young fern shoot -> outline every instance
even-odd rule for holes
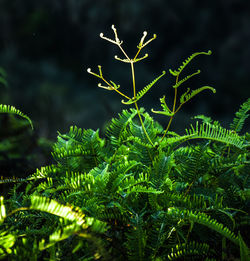
[[[148,57],[147,52],[144,56],[138,57],[142,49],[146,46],[156,38],[156,34],[154,34],[152,38],[145,42],[147,34],[145,30],[137,47],[138,49],[136,55],[132,58],[129,57],[122,47],[123,40],[122,42],[118,36],[117,31],[114,25],[112,25],[112,29],[114,33],[115,38],[114,40],[107,37],[102,33],[100,35],[101,38],[112,43],[113,44],[117,45],[125,57],[126,58],[120,58],[116,54],[114,58],[119,61],[130,64],[131,69],[132,83],[132,97],[130,97],[119,90],[120,86],[111,81],[107,81],[103,76],[101,66],[98,64],[99,74],[92,72],[90,68],[87,69],[87,72],[102,80],[105,84],[104,86],[99,82],[98,87],[117,92],[127,100],[121,100],[122,103],[128,105],[134,104],[144,133],[151,146],[155,146],[154,145],[147,132],[145,128],[137,102],[149,91],[154,84],[167,73],[164,71],[150,83],[138,92],[137,93],[136,87],[134,67],[134,63],[142,60]],[[180,110],[182,106],[196,95],[204,90],[211,90],[214,94],[216,90],[209,86],[204,86],[190,92],[189,88],[181,95],[179,104],[177,107],[177,96],[178,88],[185,82],[196,75],[200,73],[200,69],[180,80],[179,79],[181,73],[185,68],[196,56],[201,55],[211,55],[212,52],[210,50],[207,52],[197,52],[188,57],[177,70],[173,70],[169,69],[170,74],[176,77],[175,83],[172,87],[174,88],[174,97],[172,110],[168,107],[165,100],[165,96],[160,99],[161,105],[163,109],[162,111],[151,110],[153,113],[166,115],[170,118],[167,126],[160,141],[162,142],[168,131],[172,122],[174,115]]]
[[[204,86],[195,90],[193,90],[190,94],[190,88],[188,88],[186,92],[181,95],[180,99],[180,103],[178,107],[176,106],[177,104],[177,97],[178,87],[180,87],[182,83],[186,82],[188,80],[194,76],[200,73],[200,69],[195,72],[187,76],[180,80],[179,79],[181,73],[188,64],[197,56],[202,54],[207,55],[211,55],[212,52],[210,50],[207,52],[197,52],[188,57],[177,70],[173,70],[169,69],[170,74],[171,74],[176,77],[176,79],[175,83],[172,87],[174,88],[174,98],[172,110],[170,110],[166,104],[165,100],[165,96],[162,98],[160,100],[163,110],[164,111],[156,111],[152,109],[152,112],[159,114],[162,114],[170,117],[168,124],[165,130],[161,140],[162,142],[169,129],[172,122],[174,116],[180,109],[184,104],[196,95],[206,89],[210,90],[214,93],[217,91],[213,88],[209,86]]]
[[[164,72],[137,94],[136,87],[134,67],[134,63],[142,60],[148,57],[147,53],[143,56],[138,58],[139,55],[142,49],[146,46],[157,37],[155,33],[152,38],[145,42],[145,39],[147,35],[146,31],[143,32],[143,35],[137,47],[138,49],[136,55],[132,58],[129,57],[122,47],[122,42],[118,37],[117,31],[114,25],[111,26],[115,36],[114,40],[104,36],[103,32],[100,35],[101,38],[114,44],[117,45],[125,57],[126,58],[120,58],[116,54],[114,58],[119,61],[130,64],[131,69],[132,83],[132,90],[133,94],[132,98],[119,91],[118,89],[120,86],[111,81],[109,82],[103,77],[101,67],[100,65],[98,66],[99,70],[99,74],[93,73],[89,67],[87,70],[87,72],[103,80],[107,86],[104,86],[98,83],[98,87],[100,87],[109,90],[113,90],[115,91],[128,100],[126,101],[122,100],[122,103],[127,104],[134,104],[143,130],[149,142],[152,146],[154,145],[149,136],[145,128],[140,112],[137,102],[148,90],[166,73]]]

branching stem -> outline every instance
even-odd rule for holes
[[[167,126],[164,132],[164,136],[163,134],[161,141],[159,142],[163,142],[162,141],[166,135],[169,129],[172,122],[173,118],[175,114],[180,108],[180,105],[176,111],[175,111],[177,96],[177,88],[175,88],[175,92],[174,97],[173,107],[172,112],[175,113],[171,116]],[[178,83],[179,75],[177,75],[176,80],[176,84]]]

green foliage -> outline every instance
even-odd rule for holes
[[[33,125],[31,120],[28,116],[24,114],[19,110],[17,109],[13,106],[0,104],[0,113],[17,114],[15,115],[22,116],[20,117],[27,119],[30,124],[32,129],[33,129]]]
[[[183,95],[178,109],[176,108],[177,90],[182,83],[198,73],[195,73],[179,81],[179,75],[191,60],[199,54],[211,54],[202,52],[193,54],[175,71],[170,71],[176,78],[174,105],[171,111],[167,105],[164,97],[160,99],[163,112],[153,111],[171,117],[166,130],[143,109],[136,104],[162,75],[155,80],[140,92],[136,92],[134,78],[132,87],[133,99],[122,93],[115,83],[106,81],[99,65],[99,74],[88,72],[104,81],[108,86],[98,86],[118,93],[134,103],[135,107],[123,111],[110,121],[103,135],[98,130],[82,129],[72,125],[66,134],[58,133],[57,141],[52,149],[53,164],[39,169],[27,178],[15,180],[16,184],[7,198],[0,197],[0,257],[12,260],[32,258],[36,260],[196,260],[226,260],[231,257],[247,260],[249,254],[247,229],[250,223],[248,214],[249,202],[249,134],[238,134],[248,116],[249,104],[244,103],[229,130],[224,128],[217,122],[203,115],[196,116],[202,123],[196,122],[195,127],[191,126],[183,135],[168,130],[173,117],[183,104],[204,88]],[[127,56],[123,50],[115,28],[113,25],[115,40],[110,39],[101,34],[102,38],[118,46],[123,52],[125,59],[115,58],[131,65],[133,78],[133,64],[147,57],[137,58],[142,48],[154,39],[155,35],[145,43],[146,31],[139,42],[137,55],[132,59]],[[2,183],[11,182],[3,179]]]
[[[231,129],[236,132],[240,132],[246,119],[249,117],[249,113],[248,113],[250,109],[250,98],[248,98],[248,100],[241,105],[241,107],[237,113],[236,111],[235,117],[232,124],[230,126]]]
[[[180,103],[183,104],[190,100],[193,97],[204,90],[208,89],[212,91],[214,93],[216,93],[216,90],[213,88],[208,86],[204,86],[202,87],[192,91],[193,92],[189,93],[190,89],[187,90],[180,98]]]
[[[8,105],[0,104],[0,113],[14,114],[19,116],[27,120],[28,120],[29,123],[33,131],[33,124],[30,118],[19,110],[17,109],[13,106]],[[4,87],[8,87],[7,74],[3,68],[1,66],[0,68],[0,85],[1,83]]]
[[[170,68],[169,72],[174,76],[176,76],[180,75],[180,74],[189,63],[197,56],[202,54],[206,55],[210,55],[213,53],[209,50],[208,52],[198,52],[194,53],[184,61],[183,62],[181,66],[176,70],[171,70]]]
[[[130,100],[126,102],[122,100],[122,103],[128,105],[132,104],[136,102],[144,96],[151,88],[158,80],[166,74],[166,73],[164,70],[161,75],[156,78],[149,84],[145,87],[139,92],[138,91],[137,95]]]

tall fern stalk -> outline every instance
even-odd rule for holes
[[[106,89],[111,91],[115,91],[119,94],[127,99],[126,101],[122,100],[121,103],[128,105],[134,104],[144,133],[147,139],[151,146],[157,144],[152,141],[146,129],[142,119],[140,110],[137,103],[151,88],[160,78],[164,76],[166,72],[164,70],[161,75],[156,78],[150,83],[137,93],[136,89],[134,63],[142,60],[148,57],[147,53],[143,56],[139,58],[138,57],[142,49],[152,41],[156,38],[156,34],[152,35],[154,36],[144,43],[147,33],[145,30],[141,39],[138,46],[137,45],[138,50],[134,58],[130,58],[127,54],[122,47],[122,42],[118,37],[116,28],[112,25],[112,29],[115,36],[115,40],[105,37],[103,33],[99,34],[101,38],[110,42],[118,46],[121,51],[125,57],[124,59],[120,58],[115,54],[115,59],[125,63],[129,63],[131,68],[133,94],[132,98],[118,90],[121,86],[116,84],[112,81],[108,81],[103,77],[102,70],[100,65],[98,64],[99,74],[92,72],[90,68],[87,69],[88,73],[89,73],[101,79],[106,85],[98,84],[98,87]],[[169,70],[170,74],[177,78],[176,79],[175,83],[172,87],[174,88],[174,98],[172,110],[170,110],[165,101],[165,96],[162,98],[160,98],[161,105],[163,109],[162,111],[156,111],[153,109],[151,110],[153,113],[160,114],[170,117],[168,124],[166,128],[160,141],[159,140],[160,144],[164,139],[169,129],[175,115],[186,102],[190,100],[196,95],[201,92],[205,90],[210,90],[215,94],[216,90],[209,86],[204,86],[190,92],[190,88],[186,89],[188,90],[182,94],[180,98],[179,106],[177,108],[177,97],[178,87],[192,77],[200,73],[200,70],[193,73],[180,80],[179,79],[181,73],[184,69],[192,60],[192,59],[201,54],[206,55],[210,55],[211,51],[206,52],[197,52],[188,57],[177,70]]]
[[[114,90],[124,97],[128,99],[129,100],[134,100],[135,107],[143,130],[149,142],[152,146],[154,145],[149,136],[145,128],[140,112],[136,99],[136,94],[137,96],[136,89],[135,76],[134,67],[134,63],[140,61],[145,58],[149,56],[146,54],[142,57],[141,58],[137,58],[141,50],[148,44],[157,37],[156,36],[155,33],[151,39],[149,39],[145,44],[144,42],[146,35],[147,37],[147,33],[145,30],[142,37],[138,46],[137,45],[138,50],[134,58],[132,59],[130,58],[124,50],[121,45],[122,45],[123,41],[120,41],[118,37],[117,31],[114,25],[111,26],[113,27],[111,27],[113,31],[115,36],[115,40],[113,40],[104,36],[102,32],[100,35],[101,38],[110,42],[118,46],[124,55],[126,59],[122,59],[115,55],[115,59],[126,63],[130,63],[131,68],[132,80],[133,93],[133,97],[132,99],[118,90],[119,86],[115,85],[111,80],[109,84],[109,82],[103,78],[101,68],[101,66],[97,66],[99,67],[99,75],[92,72],[90,68],[87,71],[95,76],[102,79],[108,86],[103,86],[100,84],[98,84],[99,87],[104,88],[110,90]]]

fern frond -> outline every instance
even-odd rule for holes
[[[186,135],[184,135],[179,137],[175,137],[167,138],[163,143],[162,141],[162,146],[169,144],[179,143],[184,142],[188,140],[195,139],[206,139],[214,141],[216,141],[232,145],[241,149],[243,149],[245,145],[244,142],[243,138],[242,138],[235,133],[220,126],[214,125],[207,123],[199,124],[197,121],[195,129],[192,124],[190,129],[186,129]]]
[[[70,171],[72,172],[66,172],[66,179],[65,177],[64,182],[67,188],[75,190],[79,190],[83,188],[85,184],[85,182],[86,174],[80,173],[81,172],[76,172]],[[69,197],[73,195],[71,195],[66,196]]]
[[[118,188],[122,186],[123,181],[133,173],[134,176],[136,176],[138,171],[136,170],[142,165],[141,163],[134,160],[126,160],[128,161],[124,161],[124,164],[118,165],[117,169],[112,171],[110,177],[109,182],[108,182],[106,187],[109,192],[113,193],[118,191]]]
[[[179,244],[175,246],[175,247],[171,249],[171,253],[169,254],[168,255],[168,260],[177,260],[181,258],[185,258],[184,259],[190,256],[194,256],[196,257],[203,258],[206,256],[211,255],[211,251],[208,244],[195,242],[196,241],[191,241],[193,242]]]
[[[58,172],[59,170],[59,168],[53,164],[48,166],[42,167],[40,169],[36,169],[36,172],[28,177],[27,180],[41,179],[46,178],[52,176]]]
[[[246,261],[250,259],[250,251],[248,247],[244,241],[243,240],[241,236],[240,232],[238,232],[238,236],[240,248],[240,256],[242,261]]]
[[[100,220],[107,222],[109,222],[113,223],[114,221],[118,222],[117,221],[123,224],[128,224],[130,216],[128,211],[123,210],[122,212],[121,209],[120,209],[116,207],[107,207],[102,210],[97,212],[96,215],[96,217]]]
[[[147,187],[142,185],[135,185],[137,186],[133,186],[126,191],[126,196],[130,195],[132,193],[139,193],[160,194],[164,192],[159,190],[158,190],[151,187]]]
[[[242,104],[238,112],[236,112],[235,117],[233,120],[233,123],[230,124],[230,129],[231,129],[236,132],[240,132],[244,124],[245,120],[249,117],[249,113],[248,112],[250,109],[250,98],[248,98],[247,101]]]
[[[22,178],[18,178],[13,176],[12,178],[6,178],[2,176],[0,178],[0,184],[14,183],[26,181],[26,179]]]
[[[180,74],[183,70],[191,61],[191,60],[197,56],[202,54],[206,55],[210,55],[213,53],[209,50],[208,52],[198,52],[194,53],[184,61],[180,67],[176,70],[172,71],[174,70],[169,69],[169,71],[173,76],[177,76],[180,75]]]
[[[6,105],[0,104],[0,113],[16,114],[17,115],[27,120],[28,120],[29,123],[33,131],[33,124],[30,118],[19,110],[15,108],[16,107],[10,105]]]
[[[144,117],[144,127],[148,135],[153,143],[157,141],[157,138],[158,130],[155,126],[153,118],[147,113],[142,113],[144,114],[140,114]],[[137,137],[144,143],[148,143],[148,140],[142,127],[143,126],[141,126],[134,122],[131,122],[129,132],[130,135]]]
[[[7,256],[8,255],[12,253],[12,248],[14,245],[16,240],[16,236],[14,234],[10,233],[7,232],[9,231],[5,231],[1,230],[0,233],[0,259],[4,259],[7,258],[6,260],[8,259]]]
[[[191,138],[193,139],[200,138],[212,140],[221,142],[235,146],[242,149],[244,146],[244,140],[239,136],[231,131],[216,125],[206,124],[204,123],[199,125],[197,121],[195,130],[191,124],[191,129],[187,130],[186,128],[186,131],[187,135],[191,135],[192,137]]]
[[[85,228],[86,228],[86,224],[85,215],[81,212],[79,208],[75,208],[71,206],[66,206],[62,204],[61,204],[55,200],[44,197],[36,196],[31,196],[31,202],[30,209],[43,211],[63,218],[72,221],[81,226]]]
[[[118,146],[125,138],[126,140],[126,128],[137,114],[137,111],[134,109],[129,110],[131,111],[125,110],[123,110],[121,114],[120,113],[118,118],[113,118],[109,126],[106,131],[106,135],[110,140],[112,145]]]
[[[165,153],[161,153],[154,161],[153,163],[152,170],[150,177],[150,181],[151,181],[154,188],[159,188],[160,190],[162,186],[164,186],[168,178],[168,176],[171,170],[174,165],[174,160],[173,155],[171,156],[166,156]]]
[[[40,240],[39,245],[39,250],[42,251],[53,246],[54,245],[59,242],[66,239],[71,236],[75,234],[81,230],[81,227],[73,223],[73,224],[56,229],[56,231],[52,233],[49,237],[48,241],[44,239]]]
[[[179,209],[174,207],[169,209],[168,214],[178,217],[185,218],[189,220],[191,222],[195,222],[205,226],[217,232],[223,236],[227,238],[233,242],[237,245],[239,245],[238,239],[236,235],[229,229],[222,224],[217,221],[218,220],[213,219],[209,216],[204,213],[197,212],[195,211],[191,211],[183,209]]]
[[[156,78],[149,84],[140,91],[137,93],[136,97],[134,97],[131,99],[127,101],[122,100],[122,103],[128,105],[132,104],[136,102],[144,96],[151,88],[159,79],[163,77],[166,73],[164,70],[161,75]]]
[[[163,212],[157,211],[156,214],[151,216],[150,224],[150,228],[148,229],[147,230],[147,239],[145,249],[145,256],[150,260],[157,260],[158,255],[157,255],[161,247],[163,247],[165,243],[165,240],[167,236],[167,230],[168,226],[167,225],[166,220],[163,216]]]
[[[73,149],[69,150],[67,150],[67,149],[63,147],[59,149],[53,149],[55,150],[51,153],[54,159],[56,159],[56,160],[65,158],[70,157],[83,157],[91,154],[91,151],[84,150],[82,147],[77,148],[77,147]]]
[[[145,260],[144,251],[145,250],[146,236],[145,230],[143,228],[143,219],[141,215],[136,214],[131,221],[132,222],[132,226],[129,231],[126,235],[127,237],[127,241],[125,244],[127,251],[129,260],[134,261],[141,261]]]
[[[174,85],[173,84],[173,88],[177,88],[183,83],[192,77],[198,74],[200,74],[200,70],[196,70],[198,71],[190,75],[186,76],[186,77],[179,81]]]
[[[59,242],[68,238],[73,235],[77,234],[79,236],[85,238],[90,239],[94,236],[89,232],[85,231],[83,232],[80,226],[79,226],[74,223],[73,224],[65,226],[66,225],[62,224],[64,226],[61,228],[59,228],[49,236],[49,239],[47,243],[43,238],[39,243],[39,250],[43,250],[48,248]],[[98,220],[94,220],[93,218],[86,218],[87,224],[87,226],[92,226],[95,233],[103,233],[106,229],[105,223]]]
[[[130,136],[126,141],[132,141],[132,142],[140,145],[146,148],[151,149],[154,147],[150,144],[148,144],[144,142],[138,137],[134,136]]]
[[[136,177],[134,175],[130,175],[123,179],[122,183],[120,183],[119,190],[123,192],[124,192],[132,188],[137,185],[141,184],[145,184],[149,183],[149,179],[147,174],[141,173],[138,178],[134,178]]]
[[[152,109],[151,110],[153,113],[166,115],[167,116],[173,116],[174,114],[168,107],[165,101],[165,96],[161,97],[163,98],[160,98],[161,105],[163,109],[163,111],[156,111]]]
[[[211,90],[214,93],[216,93],[216,90],[213,88],[209,86],[204,86],[202,87],[192,91],[193,92],[189,93],[190,89],[188,87],[188,90],[182,95],[181,95],[180,99],[180,103],[183,104],[190,100],[193,97],[199,93],[207,89]]]
[[[203,121],[205,123],[213,124],[211,123],[213,123],[213,119],[212,121],[211,117],[209,117],[202,115],[197,115],[192,118],[197,119],[199,119]]]
[[[70,139],[76,142],[82,142],[84,133],[83,135],[84,130],[75,126],[70,126],[70,129],[68,133],[64,135],[60,134],[60,132],[58,132],[59,136],[57,136],[65,139]]]

